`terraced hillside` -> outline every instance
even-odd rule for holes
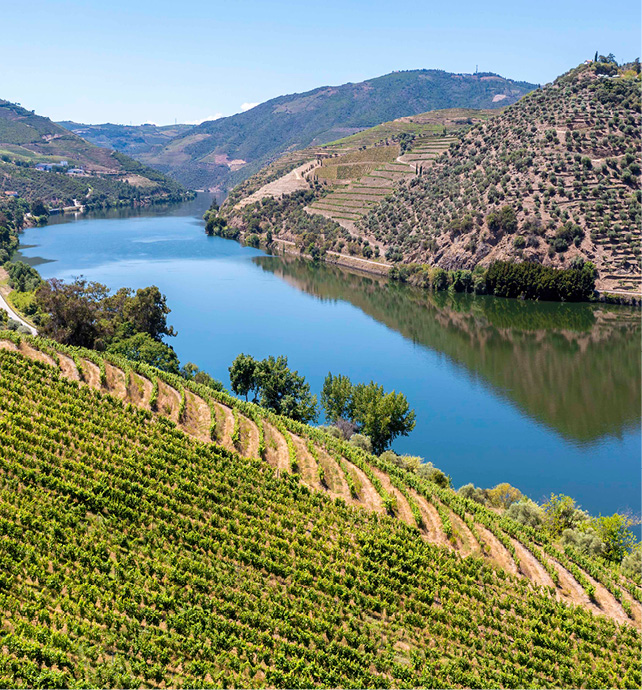
[[[143,366],[4,332],[0,334],[1,550],[0,599],[3,611],[0,680],[4,686],[198,686],[214,684],[279,687],[498,686],[640,687],[640,590],[615,572],[556,548],[483,507],[342,444],[319,431],[273,416],[254,406]]]
[[[396,144],[390,145],[389,141],[357,151],[330,149],[334,151],[333,158],[324,158],[312,174],[314,180],[332,185],[336,190],[305,207],[309,213],[317,213],[335,221],[350,231],[355,230],[355,223],[393,191],[395,184],[423,173],[431,164],[434,159],[446,150],[456,139],[451,135],[424,135],[412,138],[412,143],[402,155],[400,146]]]
[[[234,188],[220,212],[232,226],[242,232],[271,230],[273,237],[308,248],[311,243],[326,250],[340,253],[355,233],[355,223],[389,195],[398,182],[427,172],[433,161],[455,141],[458,134],[498,114],[498,110],[447,109],[429,112],[384,123],[329,144],[288,153]],[[377,259],[387,248],[371,236],[366,244],[370,249],[352,247],[349,253]],[[328,223],[310,224],[296,209],[327,219]]]
[[[177,198],[186,191],[175,181],[121,153],[94,145],[46,118],[8,101],[0,100],[0,194],[13,191],[28,202],[39,198],[54,207],[129,203],[162,198]],[[53,169],[37,169],[40,164],[53,165]]]
[[[543,88],[528,95],[488,122],[476,125],[425,174],[398,184],[392,197],[371,208],[356,226],[359,236],[380,243],[409,263],[425,263],[451,269],[476,267],[498,260],[530,260],[557,267],[568,266],[576,256],[593,263],[598,271],[597,287],[604,290],[640,292],[640,228],[642,220],[640,200],[640,66],[593,63],[578,67]]]

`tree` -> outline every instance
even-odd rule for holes
[[[512,504],[517,502],[523,497],[519,490],[508,483],[504,482],[497,485],[493,488],[486,491],[487,495],[491,503],[496,507],[507,509]]]
[[[244,395],[246,400],[248,399],[248,394],[257,388],[256,371],[258,362],[252,356],[241,353],[237,356],[229,369],[231,385],[232,391],[238,395]]]
[[[87,281],[80,278],[69,284],[54,278],[44,283],[38,288],[35,298],[37,308],[48,315],[43,321],[41,328],[42,335],[48,336],[64,344],[92,348],[99,334],[98,323],[101,313],[101,302],[108,296],[108,289],[100,283]]]
[[[148,333],[140,332],[126,339],[118,341],[109,346],[108,352],[119,355],[133,361],[143,362],[162,370],[176,374],[180,374],[180,366],[178,358],[173,348],[151,337]]]
[[[37,270],[21,261],[6,263],[4,267],[7,271],[9,276],[9,286],[19,292],[25,292],[35,290],[41,284],[42,280]]]
[[[171,311],[167,305],[166,299],[157,286],[149,286],[136,291],[136,294],[125,302],[123,312],[123,317],[132,324],[133,328],[136,332],[143,332],[148,334],[156,340],[160,341],[163,335],[173,336],[177,335],[172,327],[167,325],[167,316]]]
[[[340,375],[334,376],[329,372],[324,381],[321,396],[321,403],[327,420],[335,423],[340,419],[349,419],[353,390],[353,386],[348,376]]]
[[[600,516],[592,520],[591,526],[604,544],[604,556],[609,560],[615,562],[620,562],[635,543],[636,539],[630,528],[635,523],[629,517],[616,513],[611,516]]]
[[[46,206],[42,199],[36,199],[31,205],[31,214],[36,217],[40,216],[44,216],[48,215],[48,211]]]
[[[549,501],[542,506],[545,516],[545,524],[549,532],[555,537],[561,534],[563,530],[577,526],[584,514],[576,508],[574,500],[568,496],[551,494]]]
[[[271,356],[257,363],[255,375],[257,387],[259,391],[259,401],[260,405],[275,412],[305,423],[315,420],[317,416],[317,398],[311,394],[309,385],[305,381],[304,377],[299,375],[297,371],[289,371],[287,357],[282,355],[277,358]]]
[[[382,386],[371,380],[370,384],[359,384],[354,387],[351,406],[351,417],[359,426],[359,431],[370,437],[374,453],[381,454],[397,436],[409,434],[415,426],[415,411],[409,409],[408,401],[402,393],[393,392],[386,394]]]

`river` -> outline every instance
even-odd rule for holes
[[[495,298],[430,293],[372,277],[286,257],[275,257],[221,238],[205,236],[201,217],[210,199],[201,194],[196,200],[176,206],[95,214],[90,217],[52,219],[49,227],[28,229],[22,236],[21,255],[37,266],[44,278],[84,276],[113,288],[158,285],[172,310],[169,320],[179,334],[170,340],[183,364],[190,360],[229,386],[227,367],[240,351],[259,357],[286,354],[291,367],[305,376],[317,394],[328,371],[346,374],[354,381],[373,381],[406,394],[417,415],[417,426],[410,436],[394,442],[395,451],[421,455],[451,476],[455,487],[471,481],[486,488],[505,480],[539,502],[552,492],[572,495],[582,507],[594,514],[625,510],[640,513],[640,378],[640,313],[629,308],[586,304],[529,303]]]

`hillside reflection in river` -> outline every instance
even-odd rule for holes
[[[587,304],[533,303],[487,297],[430,292],[325,265],[320,267],[301,260],[278,257],[254,257],[255,263],[299,289],[324,300],[345,300],[417,344],[442,353],[471,376],[489,384],[495,392],[517,406],[523,412],[572,441],[586,445],[606,436],[619,436],[639,424],[641,403],[640,324],[639,312],[627,308]]]

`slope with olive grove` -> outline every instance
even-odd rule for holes
[[[590,261],[596,268],[598,289],[639,293],[640,269],[640,75],[639,62],[618,66],[611,56],[577,67],[541,89],[528,94],[497,117],[474,126],[439,159],[426,174],[398,183],[393,196],[374,206],[356,225],[362,239],[386,245],[388,252],[407,264],[430,264],[449,269],[469,269],[501,260],[537,262],[558,268]]]

